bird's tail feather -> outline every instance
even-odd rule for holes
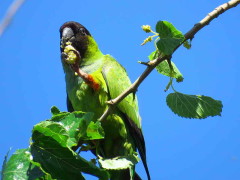
[[[149,180],[151,180],[150,174],[148,169],[146,157],[146,153],[145,142],[141,129],[140,130],[134,122],[133,124],[133,121],[129,118],[127,116],[127,122],[126,122],[130,128],[129,129],[130,133],[134,140],[136,146],[138,150],[144,166],[148,179]]]

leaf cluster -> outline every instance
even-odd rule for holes
[[[218,100],[214,100],[213,98],[202,95],[190,95],[178,92],[174,89],[173,84],[173,79],[176,79],[176,82],[183,82],[184,79],[182,74],[177,67],[175,63],[173,63],[171,59],[166,59],[156,66],[156,70],[161,74],[170,77],[169,83],[167,85],[165,91],[169,90],[169,87],[173,89],[174,93],[169,94],[166,99],[167,104],[172,111],[176,114],[182,117],[188,118],[192,118],[201,119],[211,116],[221,115],[223,104]],[[151,42],[153,37],[157,37],[154,42],[155,47],[155,51],[151,53],[148,57],[150,61],[166,56],[171,57],[174,52],[179,46],[183,45],[185,48],[190,49],[192,44],[188,41],[187,41],[181,31],[174,27],[170,22],[164,21],[159,21],[156,25],[156,32],[153,31],[149,25],[145,25],[144,28],[142,27],[143,30],[148,33],[152,32],[154,35],[150,36],[146,38],[143,44],[147,43],[147,39],[151,39]],[[148,31],[145,31],[146,27],[148,27]]]
[[[66,112],[60,112],[57,107],[53,106],[51,110],[52,114],[52,118],[41,122],[33,127],[30,148],[17,150],[7,162],[7,155],[3,165],[2,174],[3,180],[20,179],[37,179],[41,180],[62,179],[76,179],[85,180],[83,173],[90,174],[97,177],[102,180],[106,180],[110,177],[108,169],[117,170],[131,168],[139,161],[138,157],[134,155],[126,157],[117,157],[113,159],[103,159],[98,154],[98,158],[88,161],[80,155],[82,151],[94,150],[97,155],[98,148],[98,142],[104,138],[104,132],[100,122],[93,119],[93,113],[76,111],[72,113]],[[75,152],[78,147],[79,153]]]

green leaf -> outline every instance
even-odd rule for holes
[[[177,79],[175,80],[178,82],[182,82],[184,78],[183,77],[183,76],[175,64],[171,61],[171,62],[173,69],[174,73],[173,71],[172,74],[168,63],[167,60],[165,60],[159,64],[156,68],[158,72],[166,76],[172,77]]]
[[[171,93],[166,97],[167,104],[173,112],[182,117],[189,118],[203,119],[208,117],[210,116],[214,116],[218,115],[221,116],[222,108],[223,107],[222,102],[218,100],[214,100],[213,98],[207,96],[195,95],[190,95],[184,94],[177,92],[173,93]]]
[[[63,125],[68,131],[69,137],[73,140],[73,144],[74,142],[78,142],[80,140],[86,140],[103,139],[104,137],[104,131],[102,127],[100,122],[94,122],[95,120],[93,119],[94,115],[94,114],[90,112],[86,113],[78,111],[76,111],[66,116],[64,117],[66,118],[61,119],[61,123],[63,123]],[[74,141],[74,138],[76,138],[76,141]]]
[[[79,129],[78,138],[81,140],[88,140],[99,139],[103,139],[104,137],[104,131],[102,127],[100,122],[94,122],[93,118],[94,114],[92,113],[87,113],[84,118],[84,120],[80,122]]]
[[[33,157],[33,161],[38,162],[43,170],[48,173],[51,174],[52,178],[57,179],[74,179],[85,180],[81,173],[84,172],[96,176],[105,180],[107,180],[109,176],[105,170],[99,168],[92,163],[86,160],[81,157],[76,153],[69,148],[65,148],[60,145],[53,137],[49,137],[35,130],[32,137],[33,142],[31,145],[31,152]]]
[[[95,123],[92,121],[91,121],[88,126],[87,129],[86,134],[86,138],[82,138],[85,139],[90,140],[99,139],[103,139],[105,134],[104,135],[104,131],[101,125],[100,121],[95,122]]]
[[[148,56],[149,60],[153,60],[157,58],[158,58],[159,54],[159,51],[157,50],[153,52]]]
[[[30,180],[34,180],[38,178],[43,177],[45,174],[36,166],[31,163],[31,159],[32,157],[29,151],[29,149],[19,149],[10,157],[9,161],[5,163],[5,167],[3,168],[2,175],[2,179],[7,180],[13,180],[15,179],[20,180],[24,180],[28,179]]]
[[[73,143],[72,146],[68,146],[67,142],[69,138],[69,136],[65,127],[61,123],[57,122],[48,121],[44,121],[34,126],[33,133],[36,132],[38,132],[44,135],[44,136],[48,136],[53,138],[55,140],[63,147],[70,147],[70,148],[75,145],[77,145],[76,141],[74,145]]]
[[[77,142],[80,140],[82,132],[86,132],[86,130],[84,126],[83,128],[83,124],[87,124],[88,122],[92,122],[93,118],[93,113],[86,113],[78,111],[71,113],[66,116],[65,117],[61,119],[60,123],[62,123],[62,124],[66,130],[69,137],[68,141],[68,145],[77,145]],[[68,146],[71,147],[73,146]]]
[[[165,60],[159,64],[156,68],[159,73],[164,75],[167,76],[171,77],[176,78],[177,83],[178,82],[182,82],[184,78],[183,77],[183,76],[175,64],[171,61],[171,62],[174,72],[171,73],[171,71],[168,63],[167,60]],[[148,56],[149,60],[153,60],[156,59],[159,55],[159,51],[157,50],[153,52]]]
[[[60,113],[60,111],[56,106],[52,106],[51,111],[52,114],[55,115]]]
[[[182,43],[185,38],[181,31],[177,30],[170,22],[164,21],[159,21],[156,25],[156,30],[159,34],[160,40],[156,43],[159,51],[166,55],[171,55],[178,46]]]
[[[100,122],[93,122],[93,113],[86,113],[78,111],[71,113],[66,112],[62,112],[58,114],[53,115],[52,119],[47,121],[44,121],[34,126],[33,132],[37,131],[41,133],[45,136],[50,136],[59,143],[62,147],[66,147],[70,148],[77,145],[78,141],[80,140],[84,140],[103,139],[104,137],[104,132]]]
[[[42,122],[34,126],[32,138],[33,143],[31,145],[31,152],[33,156],[33,161],[37,164],[47,173],[51,174],[52,178],[61,179],[85,179],[80,172],[84,172],[98,177],[102,179],[108,179],[108,174],[105,170],[101,169],[92,163],[79,156],[77,153],[72,150],[72,146],[77,146],[79,140],[86,139],[86,140],[95,139],[100,139],[104,138],[104,133],[102,128],[100,122],[94,122],[93,113],[88,113],[77,111],[72,113],[64,112],[60,112],[54,111],[58,113],[53,113],[52,119]]]
[[[51,121],[54,121],[59,122],[60,121],[70,114],[70,112],[61,112],[58,114],[53,114],[53,117],[52,115]]]
[[[134,155],[124,156],[120,156],[115,158],[109,159],[99,159],[99,162],[102,167],[109,170],[120,170],[130,168],[139,162],[140,158],[139,160],[138,156],[133,154]]]

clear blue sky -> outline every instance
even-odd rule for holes
[[[215,1],[202,0],[194,1],[183,0],[163,1],[154,0],[150,1],[125,0],[117,1],[81,1],[73,0],[51,1],[47,0],[33,1],[28,0],[20,9],[9,27],[0,39],[0,95],[1,99],[0,154],[0,163],[11,146],[13,150],[28,147],[29,139],[33,125],[50,117],[50,106],[57,105],[62,111],[66,111],[66,101],[64,76],[60,61],[59,44],[59,27],[66,21],[72,20],[80,22],[88,28],[98,43],[103,53],[111,54],[126,68],[131,79],[133,81],[142,73],[145,67],[137,63],[138,60],[147,61],[147,57],[153,50],[152,43],[142,47],[140,45],[147,36],[140,28],[142,24],[150,24],[153,28],[158,20],[166,20],[171,22],[184,33],[216,7],[224,2],[223,0]],[[178,66],[185,78],[184,82],[174,86],[178,91],[189,94],[203,94],[222,101],[224,105],[222,117],[209,118],[202,120],[180,118],[172,113],[165,103],[165,97],[169,92],[165,93],[164,90],[169,78],[159,75],[155,70],[139,88],[137,92],[147,149],[148,163],[153,180],[240,180],[240,87],[239,76],[240,60],[239,46],[240,38],[239,34],[240,24],[240,7],[236,7],[222,15],[198,33],[192,43],[192,50],[181,48],[174,54],[173,60]],[[2,18],[11,1],[1,1],[0,8],[0,17]],[[145,172],[140,162],[137,166],[137,172],[145,179]]]

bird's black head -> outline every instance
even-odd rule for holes
[[[66,45],[66,42],[71,42],[71,44],[79,53],[81,57],[84,57],[84,55],[88,47],[88,41],[89,41],[88,37],[91,36],[91,35],[87,29],[82,25],[78,23],[73,21],[70,21],[65,23],[60,27],[61,49],[61,52],[63,52]]]

